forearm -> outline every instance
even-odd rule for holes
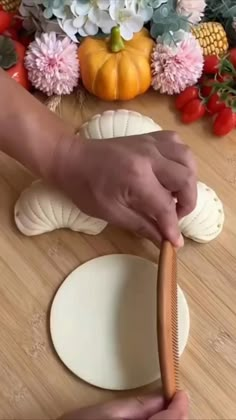
[[[64,123],[61,119],[50,111],[23,88],[11,79],[5,72],[0,69],[0,150],[16,160],[41,177],[50,178],[51,174],[51,168],[55,157],[59,142],[69,142],[74,132],[73,128]]]

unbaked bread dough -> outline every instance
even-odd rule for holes
[[[76,231],[92,235],[98,234],[106,227],[107,223],[99,219],[88,216],[79,210],[77,206],[60,191],[38,180],[32,183],[30,187],[23,191],[16,203],[14,211],[15,222],[19,230],[26,236],[33,236],[56,230],[56,229],[67,228],[73,231]]]
[[[134,135],[144,134],[161,130],[161,127],[157,124],[150,118],[139,113],[134,111],[121,109],[122,110],[113,110],[105,111],[104,113],[93,116],[89,121],[82,125],[79,131],[80,135],[86,138],[99,139],[119,137]]]
[[[37,181],[22,193],[15,206],[15,221],[18,228],[22,233],[28,236],[32,236],[41,234],[61,228],[68,228],[72,230],[89,234],[98,234],[107,226],[106,222],[86,215],[79,210],[73,203],[60,192],[53,188],[45,184],[41,181]],[[224,221],[224,212],[222,203],[213,190],[199,181],[198,186],[198,197],[196,207],[194,211],[180,222],[180,227],[183,235],[197,242],[208,242],[217,237],[220,233],[223,227]],[[98,139],[116,137],[139,134],[161,130],[160,126],[156,124],[153,120],[134,111],[122,110],[112,111],[107,111],[100,115],[96,115],[83,125],[80,130],[80,134],[88,138],[94,138]]]
[[[52,304],[50,318],[50,329],[53,344],[58,355],[64,364],[76,375],[87,382],[98,387],[113,390],[123,390],[137,388],[151,383],[160,377],[156,334],[156,291],[157,267],[154,263],[138,257],[126,255],[110,255],[103,257],[97,258],[81,266],[70,274],[59,289]],[[178,287],[179,343],[179,351],[181,356],[187,343],[189,332],[190,322],[188,306],[182,290]]]
[[[108,224],[105,221],[88,216],[81,212],[73,202],[67,198],[64,194],[39,180],[35,182],[21,194],[15,206],[15,222],[19,230],[26,236],[33,236],[43,234],[57,229],[66,228],[76,231],[92,235],[96,235],[102,232]],[[193,212],[180,221],[180,228],[183,235],[199,243],[209,242],[214,239],[221,233],[224,222],[224,212],[222,203],[213,190],[199,181],[198,186],[198,194],[197,205]]]
[[[216,238],[221,232],[223,228],[225,216],[222,202],[213,190],[205,184],[201,182],[198,182],[198,195],[197,204],[195,208],[191,214],[184,218],[180,222],[180,228],[184,236],[189,238],[195,241],[200,243],[204,243],[209,242]]]

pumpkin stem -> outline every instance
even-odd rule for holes
[[[113,27],[111,31],[110,44],[110,48],[113,53],[116,53],[124,49],[124,43],[122,38],[120,34],[120,29],[117,25],[116,27]]]

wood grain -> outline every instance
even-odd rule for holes
[[[82,382],[63,367],[52,348],[48,331],[48,313],[53,296],[64,278],[78,265],[97,256],[117,252],[140,255],[155,262],[157,250],[148,242],[134,237],[130,234],[109,227],[99,236],[91,237],[66,231],[59,231],[32,238],[26,238],[17,231],[13,221],[13,207],[20,193],[33,179],[32,175],[15,162],[0,154],[0,186],[1,194],[0,217],[0,332],[0,419],[52,419],[75,407],[106,400],[128,394],[107,392],[95,389]],[[129,103],[103,103],[90,97],[86,97],[82,109],[75,97],[64,99],[58,110],[59,114],[78,129],[82,122],[106,109],[123,108],[136,110],[151,117],[165,129],[177,130],[196,155],[199,167],[199,178],[216,190],[225,205],[226,219],[224,231],[216,241],[206,245],[199,245],[187,240],[185,248],[179,253],[179,283],[187,296],[191,314],[191,332],[188,346],[181,360],[181,372],[182,384],[189,391],[191,399],[191,419],[223,419],[232,420],[236,418],[235,380],[236,376],[236,209],[236,138],[234,133],[223,139],[215,139],[211,134],[211,121],[205,121],[189,126],[181,125],[173,108],[172,101],[152,91]]]

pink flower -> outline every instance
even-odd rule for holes
[[[25,65],[28,71],[28,76],[33,86],[37,89],[50,96],[54,94],[59,95],[67,94],[71,93],[78,83],[79,75],[79,62],[77,54],[78,46],[68,38],[58,39],[55,32],[48,33],[44,33],[29,45],[25,59]]]
[[[158,90],[162,93],[166,93],[170,95],[177,94],[184,90],[187,87],[196,84],[202,73],[204,60],[202,50],[198,42],[191,33],[186,33],[184,39],[172,47],[161,43],[157,43],[152,54],[151,62],[152,76],[152,85],[155,90]]]
[[[189,17],[189,21],[193,23],[193,24],[197,24],[201,19],[204,15],[204,13],[206,6],[206,0],[177,0],[177,4],[176,9],[177,7],[177,13],[184,16]]]

